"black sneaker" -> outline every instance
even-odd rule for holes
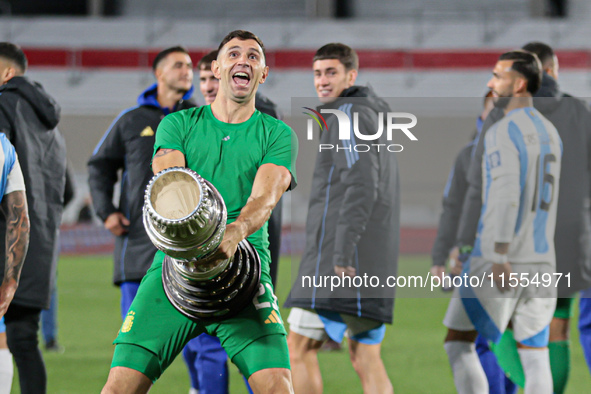
[[[45,345],[45,350],[49,352],[54,352],[60,354],[64,353],[65,349],[64,347],[59,344],[56,340],[50,340],[52,341],[48,341]]]

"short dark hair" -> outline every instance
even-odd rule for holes
[[[216,61],[219,51],[215,50],[210,52],[204,56],[198,61],[197,65],[197,69],[200,70],[204,69],[208,70],[211,68],[211,64],[215,59]]]
[[[260,38],[253,33],[248,31],[242,30],[234,30],[226,35],[220,44],[218,48],[218,52],[230,41],[235,38],[237,38],[243,41],[252,39],[258,43],[262,50],[263,56],[266,60],[265,48],[263,43]]]
[[[542,69],[541,64],[538,58],[535,54],[521,50],[514,50],[503,54],[499,57],[499,61],[506,60],[514,61],[513,62],[511,69],[521,74],[527,81],[527,91],[533,95],[537,92],[541,85],[542,73]]]
[[[345,67],[346,71],[353,70],[351,69],[358,70],[359,66],[359,62],[357,53],[350,47],[344,44],[340,43],[330,43],[323,46],[317,50],[313,58],[313,62],[319,60],[336,59],[340,61]]]
[[[0,42],[0,57],[11,62],[15,64],[21,73],[23,73],[26,71],[28,64],[27,58],[23,51],[18,45],[8,42]]]
[[[181,46],[175,46],[163,50],[157,54],[153,61],[152,66],[153,71],[155,71],[160,63],[170,54],[173,53],[184,53],[188,55],[189,55],[187,49]]]
[[[523,50],[530,52],[536,55],[539,59],[542,64],[543,65],[550,61],[554,61],[555,54],[552,48],[548,45],[544,43],[540,42],[529,42],[522,47]]]

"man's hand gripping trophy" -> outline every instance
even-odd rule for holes
[[[261,267],[259,257],[253,246],[246,240],[241,240],[232,257],[226,258],[231,253],[226,250],[219,250],[226,230],[227,211],[222,197],[213,185],[188,168],[172,167],[161,171],[153,177],[146,188],[143,215],[144,226],[151,240],[157,248],[166,254],[163,264],[162,276],[165,293],[173,306],[185,315],[193,319],[213,321],[226,319],[235,315],[251,302],[259,287]]]

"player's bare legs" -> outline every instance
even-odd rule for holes
[[[318,352],[323,342],[303,336],[290,330],[287,340],[293,377],[293,384],[295,392],[299,394],[321,394],[323,390],[323,384],[317,357]]]
[[[269,368],[260,370],[252,374],[248,380],[249,385],[255,394],[283,394],[285,393],[290,394],[294,393],[292,384],[291,373],[289,369],[283,368]]]
[[[150,379],[147,376],[140,372],[126,367],[113,367],[110,371],[107,382],[101,392],[103,394],[142,394],[146,393],[150,390],[152,383]]]
[[[394,392],[393,387],[385,369],[381,356],[381,344],[377,344],[373,345],[365,344],[349,339],[348,342],[351,362],[361,381],[364,394],[377,393],[390,394]]]
[[[462,331],[450,329],[449,328],[446,336],[445,341],[445,342],[454,341],[459,341],[474,342],[478,334],[476,330],[468,331]]]
[[[549,342],[564,341],[569,340],[569,332],[570,330],[569,319],[566,319],[553,317],[552,322],[551,320],[550,327]]]

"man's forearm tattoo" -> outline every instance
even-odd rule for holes
[[[166,155],[174,151],[174,149],[159,149],[154,156],[155,158],[157,157],[161,157]]]
[[[24,192],[18,191],[5,195],[2,204],[5,214],[7,223],[6,236],[6,260],[5,279],[12,279],[18,282],[29,244],[29,232],[30,230],[26,196]]]

